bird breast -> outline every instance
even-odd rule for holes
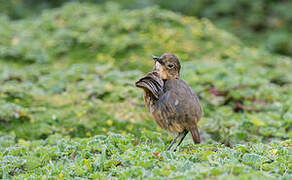
[[[149,106],[149,110],[157,124],[162,128],[170,132],[181,132],[185,129],[192,127],[199,121],[202,115],[202,110],[198,99],[189,86],[181,80],[177,79],[173,80],[167,80],[164,85],[164,92],[160,95],[158,99],[148,98],[145,93],[145,102],[146,106]]]
[[[159,76],[158,72],[151,72],[146,75],[136,82],[136,86],[144,90],[144,101],[146,106],[148,110],[151,114],[157,124],[162,128],[170,132],[178,133],[190,128],[197,124],[200,119],[202,115],[202,110],[198,99],[189,86],[183,81],[179,79],[174,79],[163,81]]]

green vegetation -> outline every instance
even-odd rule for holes
[[[0,177],[17,179],[34,178],[54,179],[85,178],[99,179],[118,178],[122,179],[135,178],[161,179],[170,178],[184,179],[185,177],[210,178],[235,178],[250,179],[254,178],[289,179],[292,173],[291,157],[292,119],[292,86],[291,59],[271,54],[265,51],[246,47],[235,37],[215,27],[207,19],[199,20],[156,8],[148,8],[141,10],[122,10],[114,4],[99,6],[83,4],[68,4],[62,8],[44,11],[39,17],[12,21],[5,17],[0,18],[0,156]],[[200,98],[203,105],[205,114],[199,125],[204,140],[202,144],[194,146],[189,135],[177,153],[164,152],[171,138],[162,130],[157,127],[144,107],[141,90],[134,87],[134,82],[146,72],[151,70],[153,63],[150,55],[159,55],[165,52],[172,52],[182,60],[182,78],[191,85]]]
[[[58,178],[61,179],[80,178],[103,179],[111,178],[122,179],[136,178],[159,179],[164,179],[168,177],[179,179],[191,179],[196,178],[200,179],[211,178],[232,178],[237,177],[243,179],[264,179],[262,178],[275,179],[284,176],[287,180],[292,169],[288,159],[291,152],[285,143],[264,145],[265,144],[241,145],[237,145],[232,149],[221,145],[209,144],[185,147],[178,153],[166,152],[159,135],[154,136],[150,141],[148,137],[142,136],[139,140],[131,135],[123,136],[115,134],[108,134],[108,136],[96,136],[91,138],[71,140],[53,136],[44,141],[34,141],[32,142],[22,141],[16,146],[11,146],[7,148],[0,147],[1,151],[0,156],[4,165],[2,168],[2,175],[3,179],[10,177],[22,179],[27,178],[33,179],[37,178],[52,179]],[[1,142],[7,143],[13,143],[13,139],[2,137]]]

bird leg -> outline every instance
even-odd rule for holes
[[[178,134],[171,142],[167,149],[167,151],[169,151],[176,141],[177,139],[181,134],[182,133],[178,133]]]
[[[174,151],[175,153],[177,149],[180,145],[188,133],[187,129],[186,131],[185,129],[184,131],[179,134],[183,134],[179,142],[175,148]]]

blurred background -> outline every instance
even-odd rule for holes
[[[191,85],[200,98],[205,110],[205,115],[200,126],[206,137],[229,144],[247,141],[265,141],[271,138],[282,139],[292,136],[290,119],[291,113],[291,66],[291,24],[292,19],[291,8],[292,1],[256,0],[184,0],[178,1],[148,0],[144,1],[128,0],[86,0],[78,2],[73,0],[14,0],[10,1],[0,0],[0,125],[0,133],[9,133],[17,138],[30,139],[45,139],[53,135],[76,137],[84,137],[111,132],[141,134],[141,127],[152,136],[154,132],[167,133],[159,129],[145,110],[142,99],[142,92],[134,87],[134,82],[146,72],[151,71],[153,64],[152,55],[160,55],[165,52],[172,52],[182,60],[182,78]]]
[[[46,179],[46,174],[53,179],[81,179],[116,179],[153,179],[169,177],[199,177],[196,179],[234,179],[238,174],[244,179],[283,179],[291,173],[291,151],[292,128],[292,42],[292,0],[286,0],[107,0],[0,0],[0,179]],[[204,110],[204,115],[198,125],[203,141],[195,147],[189,134],[181,146],[184,152],[169,156],[164,152],[172,137],[155,124],[143,103],[143,92],[135,86],[135,81],[153,68],[152,55],[160,56],[163,52],[170,52],[178,56],[182,65],[181,78],[188,83],[199,97]]]
[[[136,9],[154,6],[158,6],[163,9],[171,10],[189,16],[195,16],[201,18],[209,18],[216,26],[233,33],[239,37],[243,42],[250,46],[267,49],[268,51],[284,55],[292,56],[292,1],[288,0],[203,0],[182,0],[178,1],[174,0],[145,0],[141,1],[137,0],[14,0],[8,1],[4,0],[0,0],[0,13],[6,15],[11,19],[16,20],[29,17],[38,16],[42,10],[59,7],[68,2],[84,2],[96,4],[103,4],[106,2],[114,2],[119,4],[122,8],[129,9]]]

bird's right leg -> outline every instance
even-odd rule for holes
[[[185,130],[179,134],[183,134],[179,142],[175,148],[174,151],[175,153],[177,149],[180,145],[188,133],[188,130]]]

